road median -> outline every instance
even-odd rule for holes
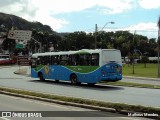
[[[110,102],[98,101],[87,99],[78,98],[72,97],[62,96],[50,94],[40,93],[32,91],[22,90],[18,89],[14,89],[2,87],[0,87],[0,92],[1,94],[5,94],[14,96],[19,97],[31,99],[38,100],[42,101],[55,103],[60,104],[73,106],[86,108],[95,110],[99,110],[103,111],[119,113],[128,115],[128,113],[141,113],[154,114],[159,116],[145,116],[145,117],[154,118],[160,118],[159,115],[160,115],[160,108],[150,107],[143,106],[139,105],[131,105],[123,103],[114,103]]]

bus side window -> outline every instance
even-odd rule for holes
[[[68,64],[72,66],[76,66],[77,64],[76,56],[78,55],[71,54],[73,55],[69,55],[69,57]]]
[[[45,56],[43,57],[44,61],[44,65],[49,65],[50,62],[49,59],[50,56]]]
[[[47,58],[46,56],[43,57],[44,65],[46,65],[47,61],[46,62]]]
[[[59,64],[64,65],[68,65],[69,60],[69,56],[67,55],[61,55],[60,57],[60,61],[61,63]]]
[[[99,54],[92,54],[92,60],[91,65],[94,66],[98,66],[99,64]]]
[[[52,59],[50,59],[51,65],[54,65],[54,56],[49,57]]]
[[[47,56],[47,64],[50,65],[50,56]]]
[[[56,65],[59,65],[60,61],[60,56],[56,55],[55,60]]]
[[[38,57],[37,60],[37,65],[40,65],[41,61],[40,62],[40,57]]]
[[[91,55],[89,54],[83,54],[79,55],[79,65],[83,66],[87,66],[91,65]]]
[[[37,64],[37,59],[35,58],[31,58],[31,67],[35,68]]]
[[[60,59],[59,61],[59,56],[57,55],[53,56],[52,57],[52,65],[59,65]]]
[[[42,65],[45,65],[45,61],[44,56],[41,56],[40,59]]]
[[[86,59],[87,65],[86,63],[87,67],[89,65],[90,66],[91,65],[92,55],[90,54],[86,54]]]
[[[51,57],[52,56],[48,56],[48,64],[51,65],[52,64]]]

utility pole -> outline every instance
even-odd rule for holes
[[[160,78],[160,64],[159,60],[160,54],[160,16],[159,18],[157,26],[158,24],[158,38],[157,42],[158,46],[158,78]]]
[[[158,44],[158,78],[160,78],[160,64],[159,60],[160,54],[160,47],[159,49],[160,45],[159,47],[159,42],[157,42]]]
[[[134,42],[136,31],[135,29],[134,33],[133,38],[133,51],[132,58],[133,56],[132,60],[133,58],[132,63],[132,74],[136,73],[134,71]]]
[[[42,44],[38,41],[32,37],[30,38],[33,39],[37,44],[38,42],[40,49],[39,47],[40,51],[39,51],[41,54],[42,50]]]
[[[95,24],[95,50],[97,47],[97,38],[98,28],[97,24]]]

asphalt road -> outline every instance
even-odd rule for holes
[[[22,76],[13,74],[13,72],[20,68],[17,67],[11,67],[7,68],[1,68],[0,71],[0,86],[2,86],[27,90],[29,90],[46,93],[73,97],[89,99],[102,101],[113,102],[124,103],[138,105],[149,106],[156,107],[160,107],[160,101],[159,103],[160,97],[160,93],[159,89],[136,88],[132,87],[123,87],[113,86],[107,85],[109,86],[103,86],[97,85],[93,87],[90,87],[85,84],[84,84],[80,86],[74,86],[67,82],[63,82],[57,83],[49,81],[43,82],[39,81],[38,79],[34,79],[29,77]]]
[[[61,105],[57,104],[44,102],[22,98],[15,97],[11,96],[3,95],[0,94],[0,113],[2,113],[3,111],[3,116],[6,116],[6,113],[4,113],[6,111],[10,114],[7,114],[13,116],[11,117],[6,117],[0,118],[0,120],[20,120],[24,117],[28,117],[31,116],[32,113],[36,113],[37,118],[29,117],[31,118],[24,118],[25,119],[31,119],[44,120],[42,119],[49,120],[80,120],[84,119],[91,120],[109,120],[107,119],[114,120],[149,120],[149,118],[127,117],[129,116],[122,115],[115,113],[103,112],[99,111],[95,111],[87,109],[70,106]],[[73,117],[69,117],[72,116],[73,114]]]

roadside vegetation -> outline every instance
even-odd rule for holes
[[[54,100],[63,101],[66,105],[70,103],[76,103],[84,105],[86,105],[86,107],[90,105],[90,106],[101,107],[98,109],[103,108],[100,110],[104,110],[107,111],[107,107],[109,112],[109,108],[112,109],[110,108],[115,109],[110,111],[115,112],[126,114],[129,112],[134,112],[149,113],[160,114],[160,108],[151,107],[147,107],[139,105],[130,105],[122,103],[115,103],[100,101],[91,100],[87,99],[78,98],[63,96],[54,95],[49,94],[41,93],[30,91],[15,89],[0,87],[0,93],[17,96],[18,97],[25,97],[25,98],[41,100],[49,102],[55,102],[51,100]],[[43,99],[40,99],[41,98]]]
[[[144,77],[153,78],[157,78],[158,74],[158,65],[155,63],[156,64],[146,63],[146,68],[145,65],[142,63],[137,63],[135,64],[134,65],[134,75],[133,73],[133,69],[132,64],[124,64],[122,70],[123,77],[124,76],[129,76]]]

